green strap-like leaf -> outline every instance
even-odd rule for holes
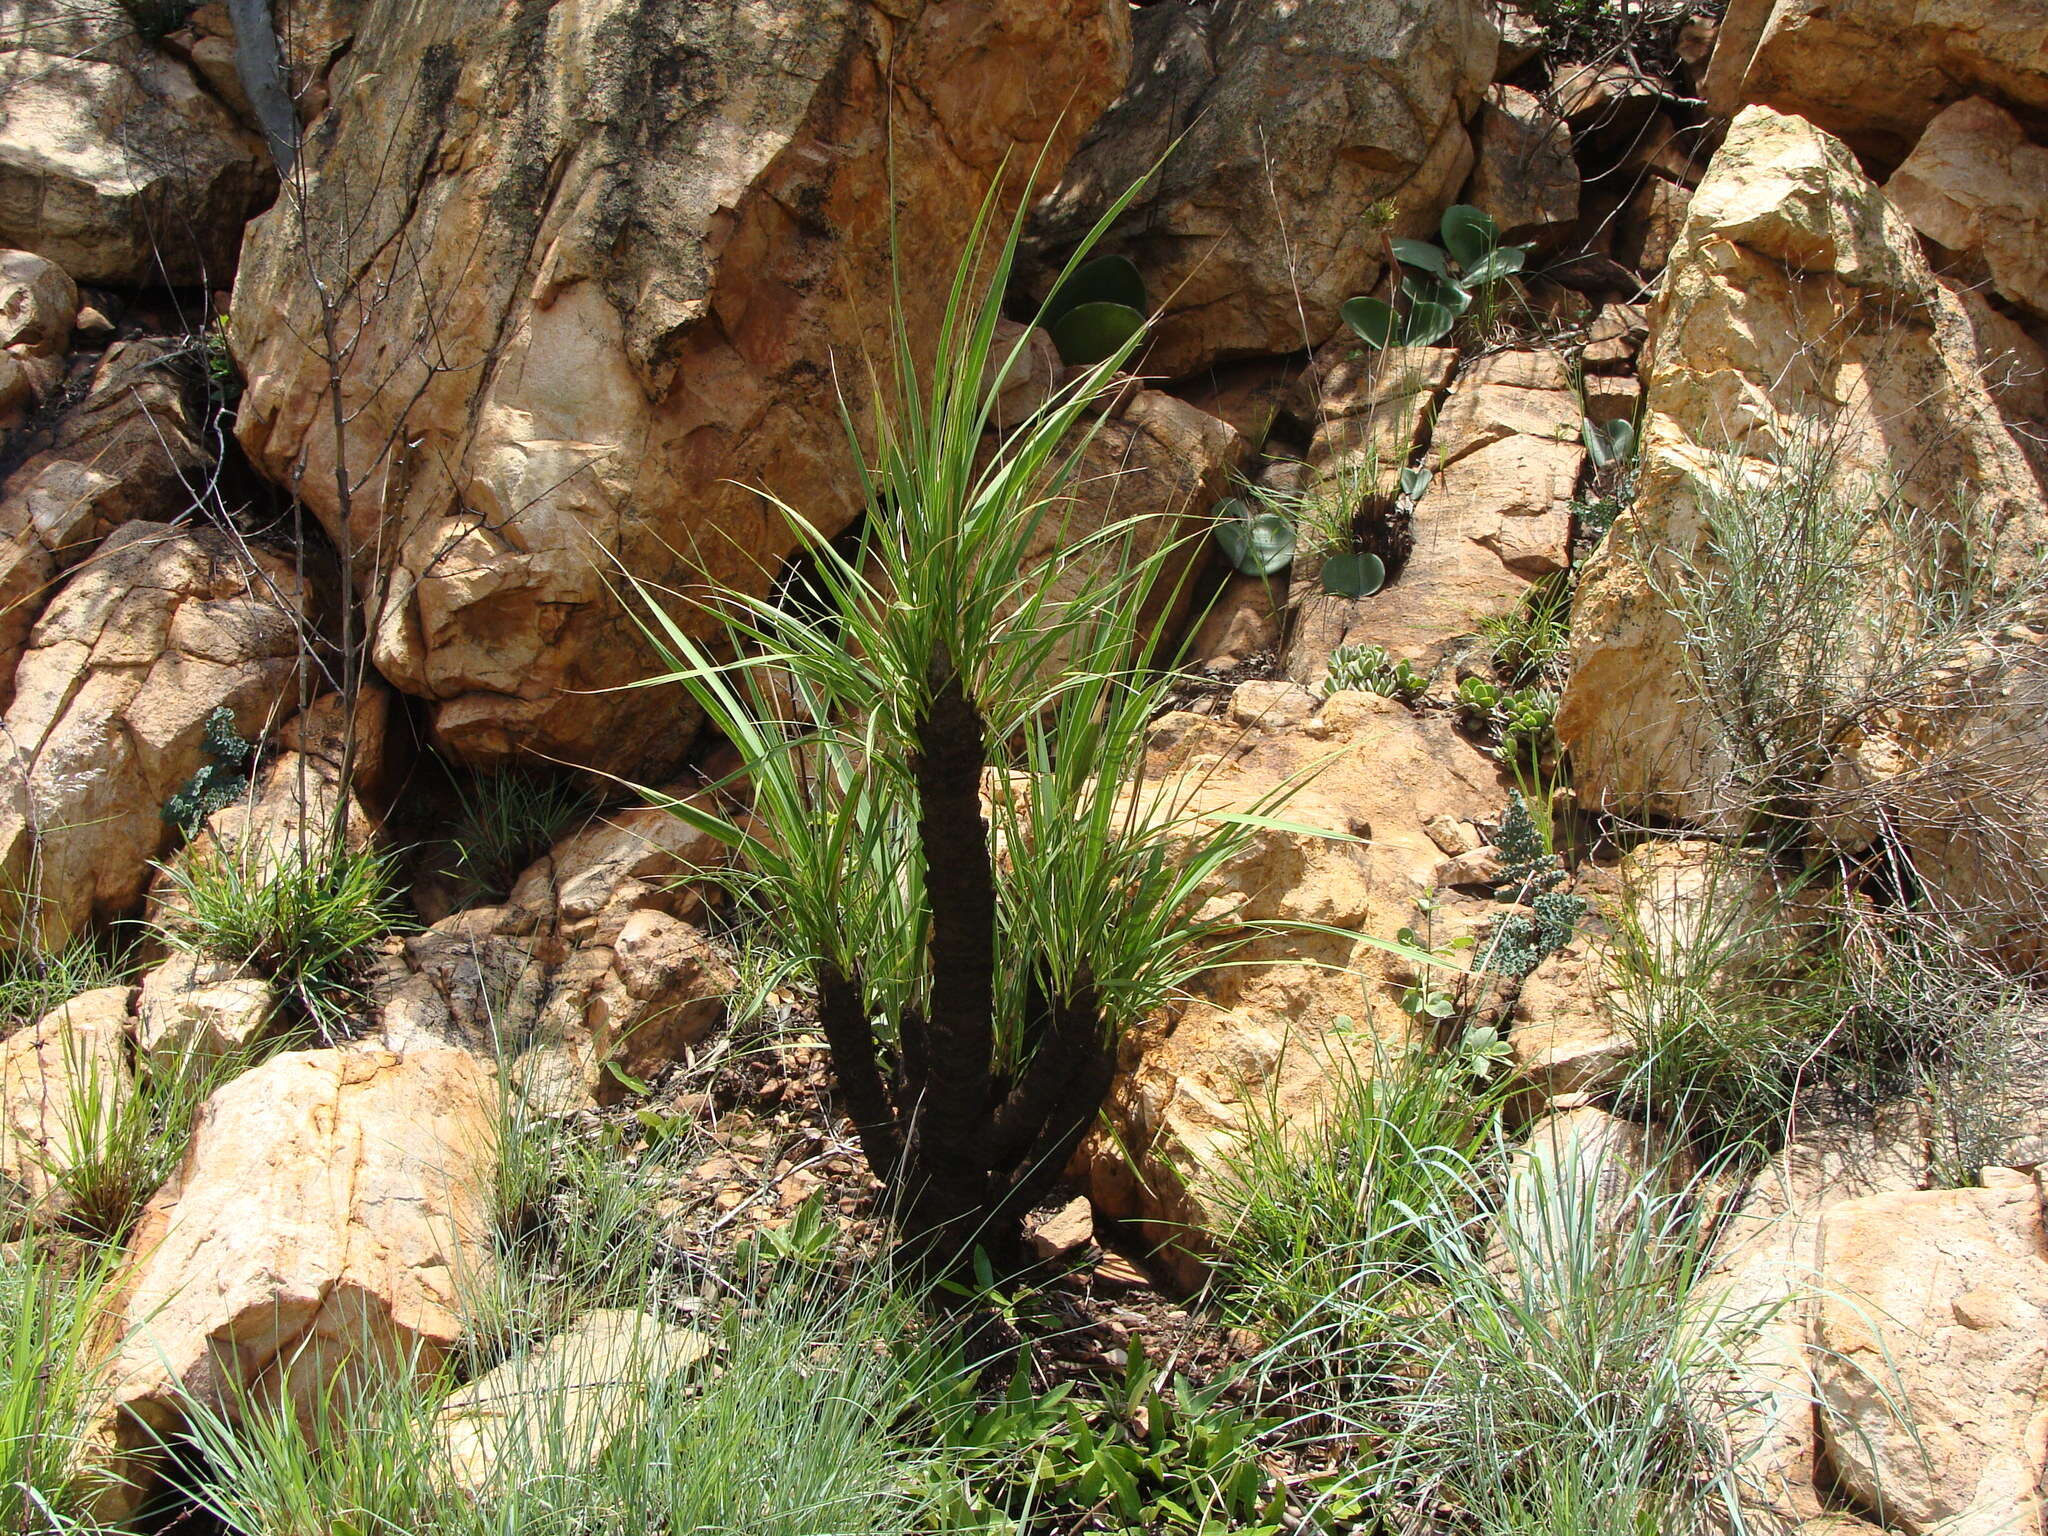
[[[1401,265],[1427,272],[1440,279],[1448,280],[1450,276],[1446,253],[1435,245],[1420,240],[1397,238],[1390,242],[1394,256]]]
[[[1518,244],[1496,248],[1488,252],[1477,262],[1465,270],[1466,282],[1476,285],[1495,281],[1522,270],[1527,259],[1527,248]]]
[[[1401,326],[1400,337],[1403,344],[1411,346],[1430,346],[1446,337],[1456,324],[1457,315],[1449,308],[1436,302],[1419,302],[1411,306]]]
[[[1468,205],[1452,205],[1443,215],[1440,226],[1444,245],[1461,269],[1469,273],[1499,244],[1499,230],[1492,217],[1479,208]]]

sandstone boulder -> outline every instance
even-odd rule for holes
[[[272,1022],[277,1000],[269,983],[238,965],[191,954],[178,954],[150,970],[142,980],[137,1004],[136,1043],[142,1060],[153,1077],[169,1077],[187,1071],[203,1071],[208,1064],[238,1057],[252,1050]]]
[[[1578,434],[1583,407],[1571,391],[1562,356],[1552,352],[1500,352],[1483,356],[1457,377],[1437,417],[1426,460],[1438,471],[1414,510],[1412,550],[1380,594],[1354,601],[1310,595],[1289,646],[1288,675],[1311,682],[1325,675],[1330,654],[1341,644],[1378,644],[1397,657],[1433,665],[1485,618],[1510,612],[1533,581],[1562,570],[1568,564],[1572,499],[1585,455]]]
[[[1490,86],[1485,102],[1474,122],[1476,162],[1463,200],[1488,212],[1496,220],[1504,243],[1552,244],[1580,215],[1580,171],[1573,157],[1570,125],[1531,93],[1509,84]]]
[[[702,899],[688,881],[722,862],[722,852],[665,811],[643,808],[618,812],[572,834],[520,877],[506,905],[465,910],[392,944],[372,975],[371,1002],[384,1044],[395,1050],[452,1045],[510,1061],[512,1080],[533,1103],[565,1110],[619,1097],[634,1082],[656,1078],[720,1023],[736,978],[720,950],[689,916],[702,914]]]
[[[650,655],[612,592],[614,561],[654,582],[766,590],[796,538],[752,487],[767,486],[828,533],[850,521],[859,502],[838,410],[839,386],[886,353],[890,209],[900,243],[912,334],[930,334],[971,216],[1005,153],[1049,139],[1048,172],[1124,78],[1128,8],[1104,0],[758,4],[678,11],[650,0],[611,0],[523,20],[484,0],[423,10],[405,0],[369,0],[329,81],[333,104],[306,136],[303,202],[292,192],[251,228],[235,290],[231,336],[248,381],[237,431],[258,466],[298,490],[333,535],[345,532],[333,466],[339,452],[355,487],[347,513],[366,588],[385,582],[372,649],[381,675],[431,703],[436,738],[459,758],[491,763],[525,751],[644,775],[688,747],[688,706],[602,690],[652,671]],[[302,214],[313,259],[340,307],[347,442],[334,442]]]
[[[1173,377],[1232,356],[1285,353],[1321,343],[1335,330],[1343,301],[1371,290],[1383,271],[1385,233],[1430,236],[1473,164],[1466,124],[1494,75],[1500,28],[1482,0],[1342,0],[1310,10],[1276,0],[1204,1],[1138,12],[1130,84],[1093,130],[1058,187],[1038,209],[1033,235],[1044,254],[1062,256],[1109,206],[1164,156],[1164,165],[1102,248],[1133,258],[1165,315],[1146,368]],[[1374,211],[1392,211],[1391,229]]]
[[[1897,165],[1942,106],[1968,95],[1985,95],[2036,114],[2048,108],[2048,6],[2037,0],[1730,0],[1707,78],[1706,95],[1711,110],[1727,118],[1752,103],[1799,115],[1847,141],[1881,171]]]
[[[1917,1127],[1888,1114],[1874,1122],[1810,1116],[1796,1141],[1734,1191],[1694,1297],[1701,1313],[1727,1341],[1728,1365],[1696,1385],[1702,1401],[1725,1426],[1735,1453],[1738,1496],[1745,1522],[1761,1536],[1791,1536],[1822,1515],[1823,1458],[1814,1408],[1819,1396],[1813,1347],[1822,1219],[1835,1204],[1868,1195],[1915,1190],[1923,1176],[1924,1149]]]
[[[1957,275],[1974,281],[1981,273],[1998,292],[2041,320],[2048,315],[2048,151],[2048,147],[2031,142],[2017,118],[1992,102],[1973,96],[1946,108],[1932,120],[1909,156],[1885,184],[1885,193],[1914,229],[1958,258],[1963,268]]]
[[[2042,1487],[2048,1461],[2048,1233],[2044,1233],[2040,1191],[2032,1178],[2016,1177],[1996,1188],[1872,1194],[1832,1205],[1821,1219],[1815,1363],[1823,1441],[1830,1465],[1853,1500],[1908,1536],[2038,1536],[2048,1525]]]
[[[648,1412],[648,1394],[711,1353],[711,1342],[695,1330],[663,1323],[646,1312],[599,1308],[580,1317],[568,1328],[522,1356],[499,1365],[449,1395],[436,1416],[435,1428],[448,1481],[471,1495],[500,1491],[517,1479],[572,1472],[601,1458],[615,1438]]]
[[[181,1170],[149,1204],[133,1237],[108,1324],[113,1346],[91,1456],[120,1479],[103,1512],[116,1519],[132,1511],[147,1485],[155,1436],[175,1432],[192,1400],[233,1418],[247,1403],[286,1403],[308,1424],[324,1405],[343,1405],[353,1388],[404,1372],[431,1372],[459,1337],[462,1288],[485,1281],[490,1262],[489,1203],[497,1099],[491,1072],[466,1052],[425,1051],[402,1057],[379,1052],[324,1050],[283,1054],[218,1090],[202,1111]]]
[[[1515,1002],[1508,1040],[1517,1073],[1546,1099],[1565,1108],[1610,1095],[1624,1083],[1638,1050],[1628,1027],[1626,1003],[1614,995],[1619,988],[1606,947],[1583,937],[1540,963],[1525,979]]]
[[[93,375],[89,394],[55,423],[48,442],[14,470],[0,489],[0,708],[12,697],[18,656],[58,577],[85,557],[114,529],[134,519],[168,523],[183,516],[194,504],[207,455],[200,443],[200,427],[180,361],[170,343],[132,340],[111,346]]]
[[[128,287],[224,283],[233,271],[244,222],[273,181],[262,145],[179,60],[139,38],[120,7],[53,7],[11,0],[0,12],[0,241],[54,260],[78,281]]]
[[[131,521],[108,538],[94,559],[70,577],[33,630],[4,720],[4,758],[0,758],[0,857],[14,932],[59,945],[91,918],[125,915],[140,903],[152,861],[167,849],[173,831],[160,814],[165,801],[201,767],[204,723],[215,708],[229,708],[243,737],[258,737],[282,712],[298,666],[299,630],[311,598],[287,564],[215,532]]]
[[[1906,502],[1949,520],[1968,515],[2007,560],[2048,533],[2040,486],[1983,373],[1977,334],[1962,303],[1933,276],[1911,230],[1839,143],[1803,120],[1752,107],[1737,119],[1690,204],[1659,293],[1645,365],[1646,421],[1637,495],[1588,566],[1575,603],[1573,669],[1557,720],[1582,798],[1597,807],[1709,815],[1722,800],[1730,763],[1689,680],[1679,623],[1664,592],[1681,550],[1700,559],[1707,499],[1730,486],[1782,476],[1818,451],[1845,495],[1870,482],[1895,485]]]
[[[1129,1035],[1106,1113],[1115,1133],[1092,1136],[1077,1160],[1098,1213],[1138,1221],[1163,1242],[1182,1280],[1197,1275],[1201,1231],[1214,1229],[1212,1177],[1255,1113],[1306,1119],[1327,1102],[1333,1058],[1371,1071],[1375,1040],[1404,1044],[1411,1026],[1398,997],[1417,978],[1405,962],[1371,943],[1420,920],[1414,902],[1432,895],[1442,851],[1424,824],[1442,817],[1468,823],[1490,820],[1505,802],[1508,788],[1498,765],[1439,716],[1418,716],[1378,696],[1343,692],[1325,700],[1288,683],[1246,683],[1235,690],[1227,716],[1167,715],[1155,723],[1148,778],[1188,795],[1196,812],[1242,811],[1295,775],[1307,783],[1278,815],[1292,826],[1327,829],[1332,837],[1276,828],[1261,830],[1243,856],[1218,873],[1210,899],[1218,913],[1315,923],[1359,938],[1297,932],[1259,940],[1204,983],[1203,995]],[[1500,910],[1489,900],[1442,892],[1435,942],[1478,931]]]
[[[66,353],[80,302],[76,284],[57,263],[28,251],[0,251],[0,347],[19,357],[57,358]]]
[[[41,1220],[61,1217],[69,1204],[63,1178],[65,1171],[96,1150],[94,1141],[107,1135],[124,1098],[134,1090],[128,1039],[131,987],[111,987],[85,992],[0,1043],[0,1227],[20,1219]]]

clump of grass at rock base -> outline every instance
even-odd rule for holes
[[[843,1099],[872,1166],[892,1189],[903,1236],[937,1268],[959,1270],[978,1245],[1005,1271],[1017,1261],[1020,1220],[1057,1178],[1108,1090],[1115,1036],[1221,958],[1229,924],[1197,915],[1202,881],[1248,842],[1254,820],[1240,815],[1195,822],[1181,793],[1142,788],[1144,725],[1163,704],[1171,678],[1148,669],[1159,638],[1142,619],[1165,557],[1131,555],[1132,524],[1114,522],[1030,564],[1041,530],[1057,525],[1100,400],[1143,337],[1135,333],[984,452],[994,388],[1021,356],[995,357],[996,320],[1024,214],[1000,228],[996,187],[983,207],[952,285],[929,374],[896,306],[894,355],[865,381],[879,407],[874,442],[851,441],[866,500],[859,549],[843,554],[793,508],[781,507],[814,562],[816,604],[795,608],[720,592],[685,594],[689,606],[720,619],[737,658],[723,661],[648,589],[635,586],[668,670],[652,682],[684,685],[743,758],[753,821],[724,818],[695,802],[670,808],[738,851],[733,893],[765,921],[815,985]],[[1130,200],[1125,194],[1072,256],[1075,264]]]

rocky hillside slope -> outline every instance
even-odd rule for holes
[[[1094,249],[1139,282],[1154,328],[1113,391],[1041,557],[1130,518],[1141,550],[1170,550],[1174,708],[1151,721],[1145,771],[1213,822],[1294,795],[1201,895],[1256,938],[1123,1040],[1102,1119],[1073,1158],[1043,1252],[1182,1299],[1235,1271],[1247,1140],[1275,1122],[1311,1142],[1351,1080],[1421,1051],[1486,1085],[1507,1246],[1533,1179],[1582,1179],[1593,1202],[1664,1180],[1698,1204],[1699,1290],[1753,1319],[1699,1386],[1736,1458],[1749,1530],[2048,1536],[2048,1275],[2038,1168],[2048,1165],[2048,775],[2048,0],[1728,0],[1724,7],[1475,0],[602,0],[582,5],[280,0],[271,19],[297,139],[265,136],[250,5],[5,0],[0,12],[0,984],[0,1199],[16,1256],[90,1237],[115,1249],[74,1474],[100,1476],[93,1518],[148,1525],[169,1439],[257,1399],[319,1418],[334,1380],[425,1379],[474,1348],[506,1114],[719,1137],[663,1209],[690,1237],[784,1231],[816,1195],[849,1230],[875,1215],[801,995],[734,923],[724,847],[649,799],[720,804],[737,757],[658,667],[624,577],[678,593],[788,594],[806,579],[787,503],[829,541],[863,509],[845,433],[870,433],[894,316],[926,351],[989,186],[1029,206],[1003,334],[1024,346],[996,416],[1026,417],[1088,360],[1040,308],[1077,243],[1141,179]],[[254,938],[210,920],[308,869],[345,872]],[[767,1031],[746,1138],[703,1069]],[[345,946],[302,913],[326,902],[359,914]],[[673,1328],[675,1319],[595,1308],[590,1328]]]

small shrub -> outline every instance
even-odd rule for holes
[[[562,775],[512,767],[474,776],[459,783],[460,807],[450,839],[455,851],[454,873],[460,888],[461,906],[503,899],[528,865],[549,851],[555,842],[594,813],[598,799],[586,785]]]
[[[1488,660],[1497,677],[1510,688],[1532,685],[1555,687],[1562,683],[1570,646],[1569,619],[1572,591],[1568,572],[1558,572],[1531,585],[1520,601],[1507,613],[1481,619],[1478,631],[1488,644]]]
[[[190,839],[213,813],[233,803],[249,791],[247,768],[254,754],[254,747],[238,735],[234,713],[223,705],[210,713],[203,728],[202,749],[211,760],[200,767],[186,785],[167,799],[161,813],[164,820],[177,827],[184,836]]]
[[[19,952],[0,957],[0,1034],[34,1023],[61,1004],[85,991],[123,983],[134,970],[128,958],[89,937],[78,937],[53,953]]]
[[[1494,890],[1496,901],[1526,906],[1527,910],[1504,914],[1495,922],[1480,951],[1480,968],[1502,975],[1523,976],[1571,941],[1580,920],[1590,908],[1583,898],[1557,891],[1568,875],[1555,853],[1547,827],[1538,821],[1524,794],[1513,793],[1494,843],[1502,859],[1502,875]]]
[[[199,1110],[213,1091],[252,1064],[240,1054],[197,1059],[138,1073],[131,1084],[110,1085],[101,1080],[92,1059],[80,1053],[70,1063],[71,1098],[60,1116],[62,1140],[52,1177],[63,1197],[65,1225],[72,1230],[113,1245],[124,1241],[143,1208],[182,1162]]]
[[[1328,1311],[1333,1298],[1344,1297],[1345,1345],[1360,1344],[1384,1329],[1382,1293],[1394,1293],[1430,1274],[1432,1252],[1418,1215],[1456,1202],[1489,1152],[1500,1095],[1477,1080],[1456,1054],[1438,1054],[1418,1047],[1388,1053],[1368,1065],[1342,1056],[1331,1064],[1331,1099],[1303,1131],[1271,1107],[1252,1118],[1244,1143],[1227,1158],[1217,1201],[1232,1217],[1218,1236],[1219,1283],[1225,1307],[1246,1324],[1284,1332]]]
[[[1469,1213],[1477,1188],[1408,1214],[1439,1283],[1411,1290],[1389,1342],[1399,1363],[1382,1395],[1338,1411],[1347,1429],[1376,1437],[1371,1485],[1393,1508],[1456,1512],[1455,1528],[1486,1536],[1694,1536],[1725,1528],[1734,1511],[1740,1455],[1709,1411],[1711,1382],[1731,1363],[1734,1342],[1758,1327],[1762,1312],[1733,1313],[1711,1304],[1699,1284],[1708,1259],[1708,1203],[1670,1192],[1660,1168],[1617,1184],[1609,1169],[1567,1157],[1556,1185],[1529,1203],[1534,1219],[1474,1222]],[[1341,1293],[1331,1310],[1341,1313],[1351,1300]]]
[[[276,986],[286,1006],[330,1036],[338,1032],[355,997],[358,979],[373,947],[401,922],[390,855],[376,849],[338,850],[328,843],[302,848],[274,848],[253,837],[237,849],[194,852],[161,867],[170,888],[168,915],[156,931],[169,948],[247,965]]]

